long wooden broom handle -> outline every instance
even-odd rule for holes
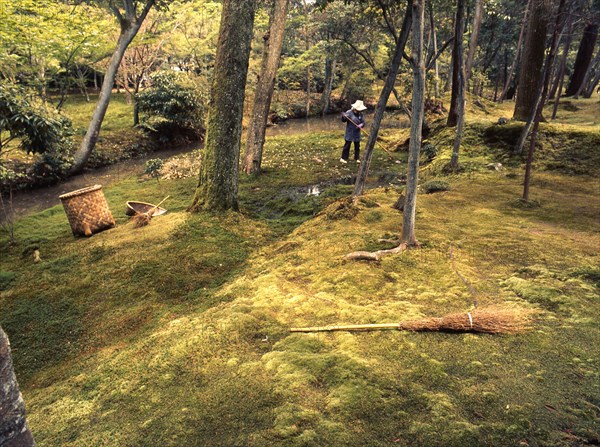
[[[400,323],[381,323],[379,324],[364,324],[352,325],[330,326],[307,327],[299,328],[292,328],[288,331],[293,332],[318,332],[341,331],[359,331],[382,330],[400,330]]]
[[[152,215],[154,214],[154,210],[155,212],[163,202],[164,203],[169,197],[170,199],[170,195],[169,195],[162,200],[155,206],[149,211],[145,214]]]
[[[369,138],[370,138],[370,134],[363,128],[362,128],[348,116],[344,113],[342,113],[343,116],[354,125],[361,131]],[[394,157],[393,156],[389,150],[385,148],[382,144],[375,140],[375,143],[379,145],[379,147],[385,151],[392,159]]]

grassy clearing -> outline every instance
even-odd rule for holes
[[[442,179],[451,189],[418,196],[417,234],[423,248],[383,259],[379,264],[344,261],[343,255],[354,250],[382,248],[377,239],[396,236],[401,226],[401,215],[391,207],[400,189],[393,184],[370,190],[364,202],[345,215],[336,210],[351,187],[338,180],[354,175],[356,165],[338,165],[340,136],[329,133],[271,138],[265,151],[267,174],[259,179],[244,177],[240,186],[242,214],[187,214],[195,179],[140,183],[132,178],[105,191],[119,227],[86,239],[72,238],[62,209],[55,207],[17,222],[17,246],[1,245],[0,322],[11,337],[18,374],[28,406],[30,424],[40,446],[120,445],[303,446],[499,446],[526,445],[549,446],[591,445],[599,440],[600,366],[596,346],[600,335],[598,289],[600,250],[600,201],[597,178],[569,175],[556,171],[535,171],[531,192],[541,205],[535,209],[516,206],[521,190],[518,162],[497,173],[484,167],[503,153],[500,147],[488,148],[480,124],[468,129],[463,163],[468,169],[460,176],[441,177],[437,169],[451,148],[451,134],[444,131],[431,138],[440,155],[423,172],[424,180]],[[524,335],[492,336],[398,333],[289,334],[289,326],[390,322],[472,309],[473,303],[528,307],[541,312],[533,331]],[[127,199],[155,201],[170,193],[169,213],[137,231],[127,224],[120,210]],[[373,167],[373,181],[405,169],[377,154]],[[321,186],[321,196],[306,196],[307,184]],[[389,130],[386,140],[403,140],[406,134]],[[33,264],[30,253],[38,247],[44,262]],[[453,270],[457,270],[476,290],[474,296]],[[476,118],[491,125],[497,111]]]

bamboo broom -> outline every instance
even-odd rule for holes
[[[454,313],[438,318],[428,318],[396,323],[386,323],[331,326],[291,328],[289,332],[315,332],[393,330],[403,330],[419,332],[445,332],[464,333],[468,332],[493,334],[520,333],[530,329],[532,311],[527,309],[489,307],[474,310],[470,312]]]
[[[154,212],[158,209],[160,205],[166,201],[170,196],[167,196],[155,206],[148,211],[144,213],[140,213],[136,212],[136,215],[132,219],[135,229],[143,226],[148,225],[153,216]]]

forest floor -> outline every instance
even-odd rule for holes
[[[383,248],[378,239],[398,236],[403,216],[392,207],[401,191],[407,153],[395,152],[393,161],[376,149],[369,189],[359,205],[348,205],[356,164],[339,165],[341,131],[271,137],[265,148],[265,174],[259,178],[242,176],[240,183],[240,213],[187,213],[196,182],[196,176],[156,181],[132,176],[104,190],[118,227],[87,238],[73,238],[63,210],[59,205],[16,221],[16,243],[0,232],[0,323],[11,339],[17,375],[27,404],[29,423],[39,446],[367,446],[586,446],[600,443],[600,298],[600,108],[597,99],[572,101],[559,112],[559,123],[543,124],[531,188],[534,207],[521,203],[523,158],[509,154],[521,124],[495,125],[499,117],[509,117],[511,104],[470,108],[461,161],[465,171],[458,175],[442,175],[452,147],[453,132],[436,122],[422,161],[422,192],[418,197],[416,231],[422,247],[385,258],[379,263],[345,261],[347,252]],[[399,321],[471,310],[475,304],[527,308],[539,312],[531,331],[516,335],[487,335],[398,332],[291,334],[289,327]],[[124,215],[125,200],[157,202],[169,193],[168,212],[136,230]],[[407,139],[407,130],[387,129],[381,141],[395,147]],[[427,182],[436,182],[446,190],[426,195]],[[489,170],[488,163],[503,163],[501,171]],[[33,250],[40,250],[41,262],[33,263]]]

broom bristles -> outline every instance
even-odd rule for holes
[[[146,213],[137,213],[132,219],[133,224],[135,228],[138,228],[143,226],[148,225],[152,217],[150,214]]]
[[[519,333],[528,330],[530,327],[532,311],[525,309],[500,308],[490,307],[491,308],[476,309],[468,313],[454,313],[438,318],[431,318],[416,320],[399,323],[399,329],[403,330],[418,331],[465,332],[487,333],[491,334],[510,333]]]

